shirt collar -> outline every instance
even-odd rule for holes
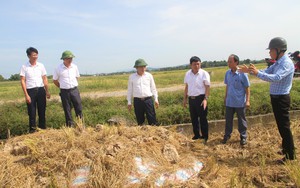
[[[230,72],[232,75],[236,75],[240,73],[238,71],[237,69],[234,73],[230,68]]]
[[[193,70],[191,68],[190,73],[191,75],[198,75],[201,69],[200,68],[196,74],[195,74],[191,71]]]
[[[277,64],[280,64],[285,61],[288,57],[288,55],[284,54],[281,58],[276,61]]]
[[[145,71],[143,75],[139,75],[136,71],[135,75],[136,73],[136,76],[142,76],[146,75],[146,73]]]
[[[62,63],[61,66],[66,69],[74,67],[73,66],[72,62],[69,67],[66,67],[64,63]]]
[[[28,60],[27,64],[28,66],[33,67],[38,66],[38,62],[37,61],[35,65],[32,65]]]

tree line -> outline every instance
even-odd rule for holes
[[[148,70],[153,71],[164,71],[179,70],[190,69],[189,64],[185,64],[185,65],[174,66],[170,67],[158,68],[148,68]],[[215,67],[223,66],[227,66],[227,61],[223,60],[221,61],[203,61],[201,65],[202,68]],[[7,79],[5,79],[1,74],[0,77],[0,82],[3,81],[13,81],[20,80],[20,75],[18,74],[13,74]],[[243,60],[240,60],[240,64],[248,64],[253,63],[251,64],[256,64],[265,62],[265,60],[254,60],[247,59]],[[129,73],[129,71],[123,71],[125,72],[120,72],[105,74],[106,75],[111,75],[120,74]],[[52,76],[48,76],[48,78],[52,78]],[[88,76],[86,75],[81,75],[84,76]]]
[[[223,60],[221,61],[204,61],[201,63],[201,67],[204,68],[214,67],[227,66],[227,61]],[[190,67],[189,63],[184,65],[182,65],[170,67],[159,68],[151,69],[154,71],[163,71],[176,70],[180,70],[189,69]],[[264,60],[254,60],[246,59],[244,60],[240,60],[240,65],[245,64],[249,65],[250,63],[254,64],[263,63],[266,61]]]

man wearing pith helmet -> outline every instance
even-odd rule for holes
[[[53,76],[53,81],[55,85],[59,88],[60,88],[60,95],[64,111],[67,126],[73,126],[74,124],[71,111],[72,105],[74,106],[76,116],[80,118],[81,120],[82,116],[82,107],[80,94],[78,88],[78,79],[80,76],[78,69],[76,65],[72,63],[73,58],[75,57],[71,51],[64,51],[61,58],[63,61],[55,70]]]
[[[136,73],[131,74],[129,78],[128,85],[127,99],[128,103],[128,110],[131,111],[132,107],[132,99],[133,97],[134,109],[138,125],[143,125],[145,121],[145,113],[147,118],[149,125],[158,125],[156,118],[156,115],[152,97],[154,98],[154,101],[157,108],[159,107],[158,96],[155,83],[152,75],[148,72],[146,72],[146,68],[147,64],[144,59],[139,59],[135,61],[134,69],[136,67]]]
[[[268,68],[263,70],[258,70],[252,63],[249,67],[245,66],[241,67],[242,72],[249,72],[262,80],[270,82],[270,95],[273,111],[279,132],[281,136],[282,140],[282,151],[277,152],[284,155],[284,157],[276,162],[282,163],[288,160],[293,160],[296,158],[293,137],[290,127],[289,109],[290,107],[290,91],[292,87],[292,82],[294,71],[294,65],[291,59],[285,53],[287,49],[287,43],[285,39],[280,37],[276,37],[271,40],[267,49],[269,52],[271,58],[277,61]]]

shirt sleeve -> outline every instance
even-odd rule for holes
[[[225,74],[224,80],[224,84],[226,84],[227,86],[228,82],[227,76],[228,74],[228,70]]]
[[[289,66],[287,65],[278,65],[280,66],[277,70],[275,74],[270,74],[268,70],[268,69],[263,70],[259,70],[257,76],[259,78],[265,81],[272,82],[280,81],[281,80],[290,74]],[[274,67],[273,65],[272,67]]]
[[[204,71],[204,76],[203,81],[204,79],[204,84],[208,86],[210,85],[210,76],[208,72],[206,71]]]
[[[250,86],[250,82],[247,74],[245,72],[243,75],[243,86],[246,88]]]
[[[79,78],[80,76],[79,69],[78,71],[78,66],[76,64],[76,77]]]
[[[187,84],[187,74],[186,72],[184,79],[184,84]]]
[[[58,69],[57,67],[54,71],[53,76],[53,80],[58,80],[59,78]]]
[[[133,76],[129,76],[128,83],[127,97],[128,105],[131,105],[132,103],[133,89],[133,87],[131,77]]]
[[[42,76],[48,75],[47,74],[44,64],[43,66],[42,64],[42,70],[41,68],[42,74]]]
[[[150,76],[151,80],[150,79],[151,82],[150,84],[152,95],[153,93],[154,99],[157,103],[158,99],[158,94],[154,80],[153,76],[151,74]]]
[[[24,64],[21,68],[20,72],[20,76],[25,76],[25,68]]]

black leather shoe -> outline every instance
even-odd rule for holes
[[[195,136],[191,139],[194,140],[200,139],[200,136]]]
[[[240,141],[240,145],[242,145],[242,146],[247,144],[247,140],[244,138],[243,137]]]
[[[230,135],[229,137],[224,137],[222,141],[221,142],[222,144],[226,144],[229,139],[230,139]]]
[[[281,155],[285,155],[285,151],[282,149],[278,151],[277,154]]]
[[[285,157],[284,158],[276,160],[276,164],[284,165],[287,160]]]

